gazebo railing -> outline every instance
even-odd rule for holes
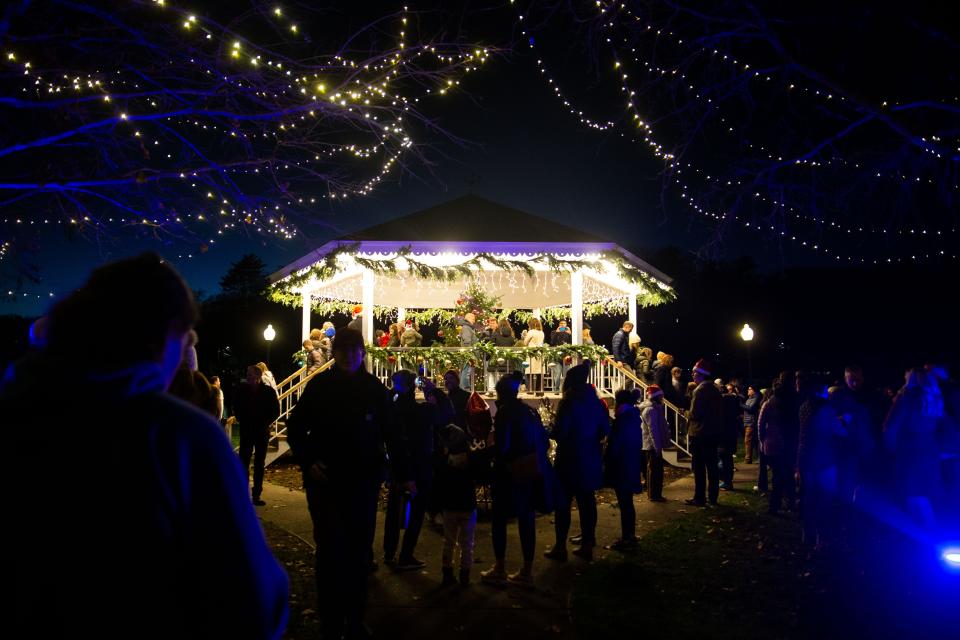
[[[560,392],[563,377],[575,361],[563,362],[570,354],[561,347],[538,347],[533,354],[523,347],[506,347],[498,349],[505,357],[493,357],[470,347],[430,347],[431,357],[424,357],[424,348],[412,347],[391,347],[378,349],[379,356],[371,359],[371,372],[388,387],[392,387],[391,375],[404,368],[432,380],[439,385],[443,374],[453,368],[461,377],[461,384],[466,390],[492,394],[494,382],[502,376],[518,370],[528,375],[530,359],[539,360],[543,384],[537,385],[529,377],[526,381],[529,391]],[[611,394],[616,390],[616,382],[622,379],[616,369],[605,365],[601,374],[597,374],[598,364],[591,368],[591,382],[604,393]],[[435,355],[439,354],[449,354],[449,360]],[[464,362],[472,362],[469,368]]]
[[[677,448],[689,456],[690,452],[689,441],[687,434],[687,419],[685,410],[665,400],[663,404],[667,420],[673,434],[671,441]],[[631,371],[622,365],[609,359],[608,363],[618,369],[624,380],[631,383],[623,385],[626,389],[636,385],[645,391],[650,383],[644,381]]]

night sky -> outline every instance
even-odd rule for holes
[[[465,37],[511,45],[514,49],[464,81],[460,92],[436,99],[425,111],[451,133],[468,141],[464,147],[434,136],[417,138],[434,146],[426,151],[432,167],[415,164],[394,173],[372,195],[326,205],[313,225],[300,225],[304,235],[289,241],[238,232],[225,237],[203,254],[181,245],[151,241],[87,242],[77,238],[67,241],[59,231],[45,231],[39,256],[43,281],[23,288],[31,294],[13,304],[3,299],[3,311],[28,315],[41,313],[48,301],[47,291],[61,295],[80,283],[93,265],[146,249],[155,249],[174,264],[196,290],[211,294],[218,290],[218,279],[244,253],[257,253],[273,271],[336,236],[471,193],[609,238],[644,256],[669,244],[694,253],[710,240],[711,225],[679,199],[677,188],[663,188],[659,173],[663,165],[644,146],[615,133],[594,131],[580,124],[555,98],[536,65],[537,55],[542,55],[574,101],[600,119],[610,116],[609,86],[603,84],[598,66],[607,62],[594,60],[582,46],[567,46],[562,25],[544,28],[536,37],[537,54],[532,53],[510,9],[501,7],[474,15]],[[790,267],[832,264],[819,254],[772,240],[767,234],[730,226],[714,255],[726,259],[748,254],[767,272]],[[803,39],[803,51],[818,64],[827,64],[840,51],[845,62],[835,70],[841,79],[859,78],[860,88],[882,81],[865,51],[885,51],[883,62],[910,52],[884,46],[882,41],[840,41],[827,39],[816,46]],[[835,35],[844,24],[869,20],[869,11],[850,10],[849,15],[833,14],[834,22],[822,28]],[[798,35],[814,32],[807,20],[822,8],[813,7],[798,22]],[[955,78],[941,76],[945,95],[956,88]],[[885,22],[872,35],[888,36]]]

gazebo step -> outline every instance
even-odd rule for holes
[[[664,461],[674,467],[687,469],[691,469],[692,466],[689,459],[684,452],[675,448],[673,449],[663,449],[663,455]]]

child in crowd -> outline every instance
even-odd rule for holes
[[[459,545],[461,556],[460,560],[459,581],[463,587],[470,583],[470,571],[473,561],[474,535],[477,517],[476,502],[475,469],[471,458],[469,438],[463,430],[455,425],[449,424],[441,429],[440,441],[445,459],[438,469],[435,485],[443,515],[444,539],[442,558],[443,586],[455,583],[453,564],[455,547]]]

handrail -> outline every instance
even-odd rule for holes
[[[305,365],[299,369],[289,376],[282,381],[277,384],[278,389],[281,388],[292,381],[296,377],[302,375],[306,369]]]
[[[332,357],[326,362],[310,374],[303,377],[300,381],[278,395],[281,411],[277,419],[273,424],[273,433],[270,439],[271,443],[286,433],[286,420],[295,405],[300,393],[305,385],[318,374],[328,370],[334,365],[335,361]],[[303,369],[301,369],[298,374],[302,373]],[[281,427],[281,421],[284,425]]]
[[[676,447],[688,455],[690,455],[686,425],[687,419],[685,410],[675,405],[664,399],[665,412],[668,422],[673,418],[674,436],[671,441]],[[611,361],[621,372],[624,377],[630,380],[645,390],[651,384],[644,381],[620,362]],[[681,432],[681,421],[683,424],[682,435]]]

